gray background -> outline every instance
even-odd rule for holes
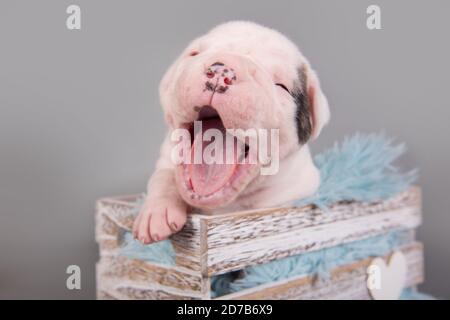
[[[450,51],[448,42],[450,1],[316,1],[137,1],[1,1],[0,10],[0,298],[95,298],[94,265],[97,259],[97,247],[94,241],[94,202],[101,196],[142,192],[153,168],[164,131],[163,117],[158,104],[157,85],[164,71],[188,41],[221,22],[237,19],[251,20],[279,29],[297,43],[318,71],[331,106],[332,121],[312,148],[317,152],[355,131],[373,132],[382,130],[408,144],[410,150],[401,163],[405,168],[420,167],[424,199],[424,223],[418,233],[426,248],[426,282],[422,289],[435,295],[450,298],[450,238],[449,156],[448,143]],[[65,28],[66,7],[74,2],[82,8],[82,31],[70,31]],[[65,268],[75,263],[82,268],[82,291],[70,291],[65,288]],[[381,5],[383,31],[368,31],[365,24],[367,6],[373,3]]]

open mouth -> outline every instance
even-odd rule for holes
[[[233,201],[258,173],[259,165],[250,159],[256,159],[256,150],[251,150],[247,144],[231,134],[224,124],[218,112],[211,106],[200,107],[196,121],[186,125],[190,132],[191,137],[190,162],[181,164],[177,167],[177,185],[184,200],[194,207],[212,209],[223,206]]]

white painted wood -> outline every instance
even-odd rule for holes
[[[334,268],[331,272],[331,279],[327,282],[322,282],[311,276],[300,276],[255,287],[217,298],[220,299],[343,299],[372,299],[367,286],[367,267],[374,261],[371,257],[347,265]],[[179,285],[172,287],[169,282],[160,283],[154,280],[154,275],[144,279],[139,276],[125,277],[104,273],[107,264],[97,267],[99,282],[98,299],[209,299],[209,295],[202,292],[189,290]],[[401,247],[397,250],[403,253],[406,261],[407,271],[403,287],[412,287],[423,281],[423,246],[416,242]],[[170,273],[179,272],[179,267],[172,267],[167,269],[170,278]],[[205,284],[209,287],[210,281]]]
[[[118,257],[124,232],[130,231],[134,220],[134,214],[138,212],[137,204],[140,196],[130,196],[100,199],[97,203],[96,226],[96,239],[99,244],[101,258],[97,268],[98,290],[98,297],[106,299],[144,298],[155,299],[184,299],[188,298],[201,299],[210,299],[210,276],[289,256],[321,249],[381,234],[398,229],[415,229],[421,222],[421,204],[420,189],[415,187],[388,200],[372,203],[345,202],[334,205],[327,213],[311,206],[296,208],[276,208],[237,212],[209,216],[196,214],[189,215],[185,228],[171,239],[175,249],[177,267],[168,267],[136,260],[127,260],[122,257]],[[367,288],[353,287],[355,280],[358,284],[365,274],[354,270],[349,273],[342,273],[342,279],[332,290],[325,286],[318,290],[300,285],[306,279],[297,279],[301,283],[288,281],[282,295],[277,292],[275,296],[287,298],[336,298],[367,297]],[[409,262],[408,268],[407,283],[411,277],[415,279],[414,283],[421,282],[423,270],[421,253],[414,264]],[[250,297],[269,296],[274,289],[271,283],[267,288],[252,289]]]
[[[253,239],[275,235],[297,229],[332,223],[337,221],[346,220],[378,213],[385,211],[390,211],[404,207],[415,206],[420,207],[420,190],[417,188],[412,188],[406,192],[401,193],[384,201],[367,203],[361,202],[351,202],[339,203],[331,206],[329,211],[325,212],[319,209],[311,206],[278,208],[264,209],[208,216],[201,216],[206,221],[207,229],[208,248],[212,249]]]
[[[123,257],[103,257],[97,265],[96,271],[98,290],[98,298],[107,299],[200,299],[205,299],[210,296],[210,280],[202,278],[200,274],[178,267],[167,266]]]
[[[315,278],[310,276],[300,276],[267,284],[262,285],[219,297],[216,299],[223,300],[240,300],[249,299],[253,300],[268,299],[287,299],[300,300],[323,299],[346,299],[367,300],[372,298],[367,287],[367,268],[374,259],[371,258],[335,268],[331,271],[331,277],[329,281],[319,281]],[[397,249],[403,253],[407,264],[407,270],[404,288],[412,287],[422,282],[424,273],[423,266],[423,247],[421,243],[415,242]]]
[[[275,259],[335,245],[341,243],[352,241],[379,234],[395,229],[404,228],[416,228],[421,222],[421,207],[420,190],[415,187],[390,199],[375,203],[348,203],[336,204],[327,212],[308,206],[297,208],[277,208],[222,214],[210,216],[194,214],[190,215],[184,229],[172,238],[176,254],[177,264],[193,270],[200,271],[205,275],[211,275],[239,269],[249,265],[266,262]],[[120,240],[120,232],[129,231],[134,218],[132,213],[138,211],[136,207],[137,198],[127,197],[101,199],[97,205],[97,240],[101,246],[100,255],[116,255]]]
[[[378,213],[347,220],[337,221],[332,223],[319,225],[308,228],[295,229],[291,231],[268,237],[251,240],[219,248],[208,250],[207,263],[207,275],[219,274],[233,270],[241,269],[246,266],[266,262],[285,257],[321,249],[385,233],[395,229],[410,229],[415,228],[421,223],[420,209],[416,207],[407,207]]]

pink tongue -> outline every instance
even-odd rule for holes
[[[223,151],[223,157],[222,161],[216,161],[210,164],[205,163],[203,156],[201,163],[188,165],[190,182],[195,193],[202,196],[214,193],[222,188],[231,178],[237,166],[238,152],[235,152],[236,149],[241,151],[241,148],[237,148],[236,138],[232,138],[234,142],[233,146],[226,146],[226,131],[220,119],[211,119],[207,120],[203,120],[202,125],[203,132],[209,129],[214,128],[220,130],[223,135],[223,141],[210,141],[203,141],[201,132],[196,134],[191,150],[192,154],[192,159],[194,159],[194,153],[197,152],[202,156],[206,146],[210,145],[207,149],[211,148],[215,150],[222,149]],[[233,154],[233,164],[226,164],[226,154],[232,152]]]

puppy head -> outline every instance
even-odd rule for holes
[[[194,121],[201,120],[205,128],[215,128],[222,132],[226,129],[279,129],[279,151],[278,155],[281,159],[305,144],[308,140],[316,138],[329,119],[329,110],[327,101],[320,87],[317,76],[296,46],[280,33],[253,23],[245,22],[229,22],[213,29],[208,33],[191,42],[165,74],[160,85],[160,96],[166,119],[172,129],[183,128],[192,131]],[[183,164],[178,166],[176,180],[181,195],[191,206],[209,209],[226,205],[235,199],[258,174],[260,166],[256,164],[245,164],[213,166],[209,165],[187,165]],[[258,152],[254,147],[247,146],[245,157]],[[192,137],[192,148],[195,148],[197,138]]]

